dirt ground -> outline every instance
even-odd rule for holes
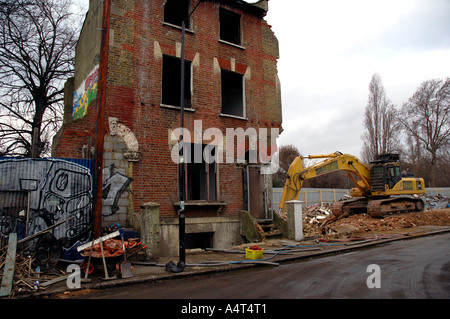
[[[450,226],[450,208],[443,209],[434,209],[398,215],[393,215],[382,218],[374,218],[366,214],[359,214],[353,215],[333,221],[332,214],[321,215],[326,217],[317,220],[317,215],[312,217],[308,215],[308,210],[304,216],[303,228],[305,237],[326,236],[340,237],[342,235],[362,235],[369,232],[382,232],[415,227],[420,226]]]

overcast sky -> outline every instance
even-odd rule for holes
[[[368,96],[368,85],[373,74],[378,73],[391,101],[399,108],[424,80],[450,77],[450,0],[270,0],[267,19],[279,41],[280,54],[278,70],[281,83],[284,132],[280,135],[278,146],[294,144],[303,155],[328,153],[339,151],[359,156],[362,146],[363,116]],[[89,0],[78,0],[87,7]]]
[[[278,141],[278,145],[294,144],[303,155],[328,153],[338,151],[360,156],[363,115],[368,96],[368,85],[373,74],[378,73],[391,101],[399,107],[413,94],[422,81],[450,76],[450,0],[307,0],[270,0],[267,19],[279,41],[280,53],[278,69],[282,93],[283,125],[284,130]]]

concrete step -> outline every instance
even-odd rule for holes
[[[275,238],[282,237],[282,232],[278,229],[277,228],[271,219],[258,219],[257,221],[258,223],[261,227],[264,232],[265,237],[268,238]]]

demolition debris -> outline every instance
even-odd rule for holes
[[[374,218],[367,214],[356,214],[337,219],[331,211],[332,204],[313,205],[303,209],[303,229],[305,241],[312,240],[319,242],[346,242],[353,241],[360,243],[371,238],[381,238],[377,236],[398,236],[398,229],[409,229],[414,232],[413,228],[421,226],[450,226],[450,211],[448,198],[437,196],[423,198],[426,203],[426,210],[422,212],[415,212],[378,218]],[[35,235],[20,240],[14,239],[13,232],[9,237],[9,241],[6,246],[0,248],[0,264],[1,296],[11,298],[20,294],[40,291],[47,289],[54,284],[67,279],[69,275],[57,268],[58,254],[53,255],[62,244],[49,234],[48,229],[39,233],[40,237]],[[307,248],[285,249],[277,250],[277,240],[265,242],[264,254],[286,255],[320,248],[315,247]],[[231,264],[228,259],[221,259],[212,254],[213,261],[205,261],[189,265],[193,267],[215,267]],[[232,249],[205,249],[209,252],[239,254],[245,254],[244,246],[237,246]],[[27,249],[23,247],[23,243],[31,239],[37,239],[37,250],[32,253]],[[264,264],[277,265],[277,263],[269,261],[264,258],[257,260],[245,260],[245,264]],[[245,247],[251,245],[246,242]],[[116,266],[113,270],[117,272]]]
[[[357,214],[338,219],[334,216],[331,210],[332,203],[316,204],[305,208],[303,211],[303,230],[305,238],[315,238],[328,235],[335,236],[356,234],[361,233],[387,231],[404,228],[408,228],[426,225],[450,226],[450,210],[449,208],[450,202],[449,198],[440,195],[428,197],[422,197],[426,205],[425,211],[421,212],[413,212],[405,214],[393,215],[382,218],[374,218],[366,214]]]
[[[28,250],[21,250],[16,252],[15,249],[2,249],[0,253],[0,269],[2,286],[1,295],[3,297],[7,296],[12,297],[17,293],[27,293],[45,289],[48,286],[61,280],[65,280],[67,277],[63,271],[55,267],[49,272],[43,271],[39,266],[35,254],[31,254]],[[12,269],[11,275],[7,275],[8,269]],[[15,243],[10,242],[9,247],[15,246]],[[11,256],[11,251],[14,250],[14,255]]]

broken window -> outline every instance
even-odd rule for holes
[[[220,39],[234,44],[241,45],[241,16],[238,14],[228,10],[220,8],[219,18],[220,22]]]
[[[164,6],[164,22],[165,22],[182,27],[182,21],[188,17],[190,4],[190,0],[167,0]],[[185,28],[189,28],[189,19],[185,24]]]
[[[162,104],[174,106],[180,106],[181,92],[181,59],[171,56],[165,55],[163,56],[162,85]],[[184,95],[184,106],[189,108],[191,105],[191,62],[185,60]]]
[[[190,143],[186,143],[185,147],[187,160],[186,167],[186,200],[201,200],[216,201],[216,163],[215,159],[216,153],[216,147],[211,145],[206,145]]]
[[[243,79],[243,75],[238,73],[222,69],[221,72],[221,82],[222,104],[222,114],[235,115],[233,116],[245,117],[244,110],[243,86],[244,84]]]

